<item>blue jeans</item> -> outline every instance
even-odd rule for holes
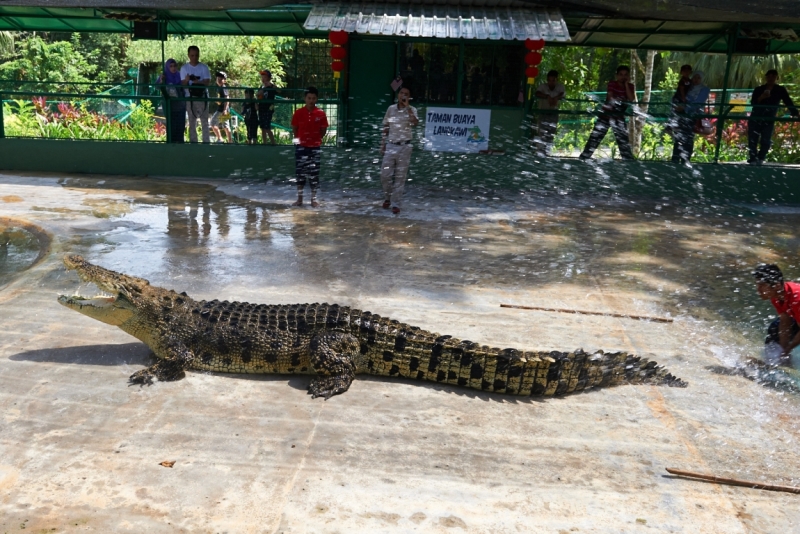
[[[674,129],[674,144],[672,156],[672,162],[677,163],[689,163],[691,159],[693,152],[695,136],[694,128],[695,120],[688,117],[679,116],[676,120],[676,126]]]
[[[780,318],[777,318],[772,322],[768,328],[768,334],[765,340],[765,344],[774,343],[780,343],[779,329],[780,327]],[[792,324],[790,328],[790,339],[793,339],[800,331],[800,327],[797,322],[792,319]]]

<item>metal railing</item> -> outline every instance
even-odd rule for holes
[[[80,139],[146,142],[184,142],[193,137],[182,127],[176,128],[173,122],[189,125],[187,102],[194,103],[199,116],[210,120],[222,103],[227,103],[230,109],[219,125],[232,131],[231,142],[247,143],[247,130],[242,112],[244,104],[273,104],[271,127],[277,144],[292,144],[291,118],[295,110],[304,105],[303,89],[281,89],[274,100],[245,99],[245,91],[257,89],[242,87],[226,87],[228,98],[216,96],[217,85],[209,86],[205,97],[190,97],[185,94],[186,87],[134,83],[119,85],[92,83],[62,83],[59,91],[42,91],[25,87],[48,82],[0,82],[0,137],[19,138]],[[317,105],[328,115],[329,129],[322,144],[336,145],[340,134],[341,102],[332,90],[321,92]],[[198,139],[203,140],[203,126],[198,119]],[[181,110],[187,110],[181,119]]]
[[[554,138],[547,150],[548,154],[560,157],[578,157],[586,145],[598,118],[605,115],[611,115],[625,120],[627,131],[631,130],[630,123],[635,121],[640,132],[637,139],[628,139],[632,145],[638,145],[637,160],[665,161],[672,159],[675,140],[686,133],[686,124],[692,124],[693,148],[692,162],[734,162],[751,160],[753,156],[749,151],[748,132],[757,129],[749,127],[755,122],[761,134],[770,133],[771,147],[765,158],[769,163],[800,164],[800,117],[790,116],[784,106],[752,105],[740,102],[722,103],[707,103],[697,106],[691,114],[678,110],[671,101],[654,101],[623,104],[624,111],[609,112],[602,107],[604,103],[591,99],[566,99],[561,101]],[[553,122],[553,111],[539,110],[534,100],[526,118],[529,137],[543,146],[543,123]],[[615,158],[621,155],[611,128],[594,154],[598,156]],[[754,111],[768,112],[766,116],[753,116]],[[769,126],[766,130],[761,127],[765,124]]]

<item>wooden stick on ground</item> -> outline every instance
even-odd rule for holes
[[[783,486],[779,485],[764,484],[757,482],[748,481],[719,477],[711,475],[707,475],[686,471],[674,468],[666,468],[666,471],[676,475],[704,480],[716,483],[736,486],[749,487],[755,489],[761,489],[765,490],[787,492],[796,494],[800,494],[800,487]]]
[[[546,311],[564,313],[592,315],[607,316],[622,318],[627,318],[641,320],[647,320],[656,322],[671,323],[675,320],[668,318],[635,315],[599,312],[553,308],[528,306],[505,304],[500,304],[500,307],[507,308],[511,308],[531,310]]]

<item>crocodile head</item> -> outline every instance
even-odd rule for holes
[[[87,297],[76,295],[71,296],[61,295],[58,299],[59,303],[82,314],[111,325],[119,326],[127,322],[142,309],[145,304],[154,298],[149,293],[160,288],[152,288],[147,280],[119,273],[91,264],[79,255],[66,255],[63,261],[68,270],[75,270],[83,281],[93,283],[106,294],[93,297]]]

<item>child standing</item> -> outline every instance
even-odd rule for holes
[[[221,71],[215,74],[217,89],[217,93],[220,100],[215,102],[217,108],[211,119],[211,127],[214,133],[217,143],[225,142],[230,143],[232,139],[230,128],[230,104],[227,100],[229,97],[229,92],[226,86],[227,74]]]
[[[304,99],[306,104],[294,113],[291,122],[295,146],[296,160],[297,201],[291,205],[296,206],[303,206],[303,192],[306,181],[309,181],[312,196],[311,201],[311,206],[316,207],[320,206],[316,199],[319,183],[319,178],[322,140],[329,126],[325,112],[315,106],[318,99],[318,89],[312,86],[306,89]]]
[[[253,89],[246,89],[244,93],[245,97],[248,101],[243,104],[242,113],[246,127],[247,133],[247,144],[253,145],[258,143],[258,135],[259,121],[257,109],[257,105],[255,101],[255,93]]]
[[[273,146],[276,144],[271,127],[275,106],[274,102],[277,95],[277,89],[272,80],[271,72],[267,69],[260,71],[262,85],[257,92],[257,98],[261,101],[258,106],[258,115],[259,117],[263,144],[267,144],[267,138]]]

